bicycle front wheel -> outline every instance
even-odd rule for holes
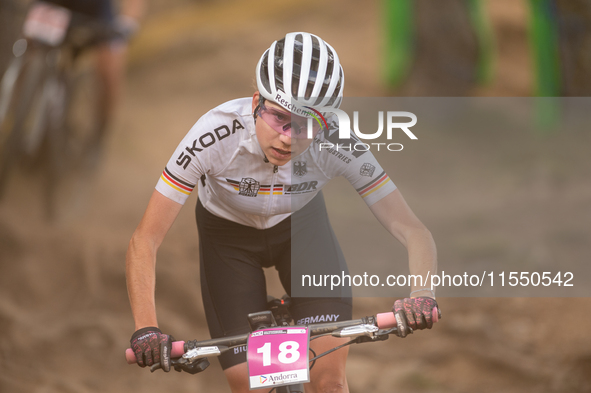
[[[15,58],[0,82],[0,197],[5,191],[11,170],[22,155],[27,151],[31,157],[41,144],[46,124],[46,103],[43,96],[43,83],[45,72],[45,59],[46,51],[39,48],[28,51],[21,57]]]
[[[68,80],[68,94],[65,121],[65,139],[66,147],[70,161],[88,172],[94,172],[98,166],[103,146],[103,139],[108,121],[103,100],[104,88],[100,85],[95,67],[79,67]]]
[[[49,155],[46,193],[46,211],[49,218],[54,219],[74,212],[84,205],[87,192],[100,162],[102,149],[102,139],[106,125],[106,119],[101,104],[101,87],[97,80],[97,76],[93,67],[83,64],[74,64],[72,68],[65,69],[56,81],[55,97],[50,112],[60,116],[51,116],[50,129],[48,136],[48,151]]]

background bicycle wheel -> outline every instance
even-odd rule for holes
[[[44,203],[47,216],[51,221],[61,221],[69,219],[90,206],[86,203],[90,198],[90,188],[100,166],[104,149],[103,140],[100,136],[104,130],[106,122],[104,115],[100,112],[99,93],[101,87],[91,56],[85,56],[78,60],[66,74],[58,76],[58,86],[56,90],[54,117],[48,132],[45,161],[48,166],[46,171]]]
[[[294,29],[317,33],[338,50],[347,74],[347,94],[353,96],[377,96],[410,92],[422,95],[433,95],[415,74],[394,92],[384,86],[380,77],[381,24],[379,3],[348,0],[299,1],[177,0],[151,0],[147,18],[132,46],[123,102],[107,142],[107,147],[97,179],[88,185],[83,208],[73,207],[66,220],[47,224],[38,196],[40,178],[17,177],[0,209],[0,392],[67,392],[190,391],[229,392],[216,361],[203,375],[149,373],[126,364],[122,355],[134,327],[125,290],[124,262],[128,239],[139,221],[162,168],[183,135],[204,111],[229,99],[253,94],[253,73],[258,56],[273,40]],[[591,391],[591,349],[587,329],[590,299],[440,299],[444,319],[431,332],[420,332],[406,339],[352,348],[349,363],[349,383],[351,392],[471,392],[475,391],[534,392]],[[559,189],[576,189],[579,202],[562,207],[564,214],[574,217],[571,226],[542,238],[525,231],[514,240],[524,247],[515,251],[497,238],[462,238],[453,244],[439,244],[441,268],[460,258],[511,256],[524,250],[531,257],[558,262],[561,257],[589,257],[589,233],[583,229],[583,213],[589,211],[589,187],[578,180],[586,168],[564,168],[527,156],[516,169],[524,178],[522,193],[544,192],[554,202]],[[193,211],[196,195],[192,195],[159,251],[157,304],[162,329],[180,338],[207,338],[198,282],[198,246]],[[489,85],[470,86],[462,95],[528,96],[534,93],[534,76],[527,38],[528,1],[496,0],[484,3],[497,41],[494,77]],[[445,200],[424,197],[443,184],[426,184],[423,175],[438,156],[415,157],[427,164],[390,174],[405,193],[411,206],[432,230],[436,241],[450,231],[478,233],[493,213],[499,222],[510,222],[511,212],[528,206],[527,199],[516,199],[512,211],[487,211],[481,194],[463,195],[462,180],[448,194],[458,197],[457,204],[467,204],[486,213],[477,217],[457,211],[447,217]],[[445,162],[449,173],[460,173],[468,156],[466,146],[442,139],[440,149],[458,158]],[[391,299],[358,299],[354,313],[356,317],[389,309]],[[588,154],[587,144],[568,141],[571,155],[584,161]],[[491,182],[502,185],[507,172],[489,173]],[[558,137],[536,140],[543,148],[551,149]],[[272,294],[282,295],[276,280],[269,274]],[[346,214],[336,205],[328,207],[337,217]],[[548,217],[531,217],[532,227],[540,219],[543,223]],[[22,2],[1,0],[0,13],[5,5]],[[0,64],[6,64],[6,52],[0,53]],[[422,36],[426,43],[438,44],[433,38]],[[355,239],[341,238],[341,243],[353,243]]]

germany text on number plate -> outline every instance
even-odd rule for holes
[[[309,330],[305,327],[276,327],[255,331],[249,335],[247,357],[250,389],[266,388],[279,385],[285,385],[309,382],[309,353],[308,349],[309,343]]]

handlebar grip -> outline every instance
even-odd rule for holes
[[[171,358],[178,358],[182,356],[185,352],[184,347],[185,342],[183,341],[176,341],[172,343]],[[125,353],[126,360],[128,364],[133,364],[137,363],[137,361],[134,353],[132,349],[128,348]]]
[[[388,312],[386,313],[381,313],[376,315],[377,324],[380,329],[386,329],[391,328],[396,326],[397,324],[395,316],[393,312]],[[433,323],[438,322],[439,318],[439,315],[437,307],[435,307],[432,312]]]

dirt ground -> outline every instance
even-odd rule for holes
[[[253,94],[253,71],[260,53],[276,38],[289,31],[303,30],[317,33],[337,49],[347,74],[347,96],[381,96],[393,94],[381,86],[379,74],[380,32],[379,7],[373,2],[323,0],[242,2],[234,0],[197,2],[153,0],[141,33],[132,45],[125,91],[98,176],[82,186],[79,199],[54,223],[43,218],[38,178],[16,176],[5,199],[0,202],[0,392],[15,393],[162,391],[229,392],[217,361],[202,375],[153,373],[126,364],[123,354],[134,327],[126,292],[124,266],[127,243],[144,210],[161,170],[183,135],[206,110],[229,99]],[[440,269],[457,261],[494,263],[495,258],[527,258],[556,267],[563,258],[589,259],[590,170],[587,135],[514,135],[507,133],[481,138],[458,134],[448,138],[435,135],[414,155],[401,156],[399,173],[391,174],[413,208],[432,231],[439,248]],[[591,392],[590,298],[441,298],[443,318],[432,331],[418,332],[403,341],[394,337],[384,343],[352,347],[347,368],[351,392]],[[159,251],[157,271],[157,307],[162,329],[182,339],[208,338],[201,302],[198,275],[198,244],[193,212],[197,196],[192,194]],[[532,81],[525,31],[525,1],[500,0],[488,3],[497,42],[495,77],[490,86],[474,88],[473,95],[521,96],[530,94]],[[359,317],[390,309],[392,298],[361,298],[356,301],[354,315]],[[337,206],[329,207],[335,229],[347,224],[348,213]],[[282,295],[276,279],[269,274],[270,293]],[[343,244],[351,243],[346,231],[337,231]],[[327,196],[340,192],[341,182],[325,192]],[[502,142],[514,137],[516,149]]]

